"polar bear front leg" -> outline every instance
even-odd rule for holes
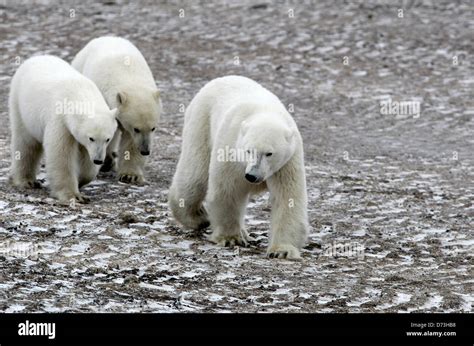
[[[10,96],[10,118],[12,134],[11,146],[12,154],[12,160],[9,180],[14,186],[22,188],[36,188],[40,187],[40,183],[36,179],[36,175],[42,153],[42,144],[35,140],[28,132],[23,123],[17,104],[14,100],[16,97]]]
[[[228,247],[232,247],[236,245],[247,246],[249,241],[253,240],[248,234],[244,227],[244,215],[248,198],[248,192],[235,186],[229,186],[229,182],[226,175],[215,172],[210,178],[208,194],[207,198],[208,204],[208,211],[211,227],[213,231],[209,238],[213,242],[222,246]]]
[[[118,177],[121,182],[128,183],[132,183],[143,184],[145,181],[143,171],[144,171],[145,159],[143,155],[141,155],[138,149],[133,140],[132,136],[125,130],[121,136],[120,144],[120,148],[118,168]]]
[[[269,245],[267,252],[268,257],[273,258],[300,259],[300,250],[306,241],[308,234],[307,203],[307,198],[304,167],[302,160],[297,153],[284,167],[277,172],[267,181],[267,185],[270,191],[272,208],[271,215],[271,229]]]
[[[78,180],[79,169],[78,164],[79,156],[79,144],[69,135],[64,135],[56,137],[49,135],[47,130],[44,145],[47,175],[50,185],[51,195],[59,200],[61,204],[69,205],[75,202],[85,203],[89,200],[83,197],[79,191]]]
[[[78,154],[79,158],[78,171],[78,181],[79,189],[84,185],[88,184],[96,178],[99,171],[100,167],[96,165],[92,162],[86,149],[81,146]]]

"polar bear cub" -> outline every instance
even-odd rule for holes
[[[35,177],[43,150],[45,155],[46,170],[52,196],[64,203],[69,203],[73,200],[83,202],[87,199],[79,193],[79,187],[88,183],[96,177],[100,166],[104,162],[107,144],[112,139],[117,127],[115,116],[116,110],[110,110],[95,84],[72,68],[67,62],[52,56],[38,56],[26,60],[19,68],[12,78],[9,99],[9,108],[12,139],[12,161],[10,182],[17,187],[40,187]]]
[[[157,88],[151,71],[141,52],[130,42],[124,38],[106,36],[91,40],[77,55],[72,62],[73,67],[96,83],[110,108],[118,108],[119,129],[107,149],[106,164],[101,168],[104,172],[116,167],[115,159],[118,150],[118,176],[120,181],[130,183],[141,183],[145,182],[144,173],[145,157],[150,154],[152,137],[159,121],[162,108],[160,94]]]
[[[267,253],[269,257],[295,259],[300,257],[300,250],[308,237],[307,198],[302,139],[293,119],[276,96],[253,80],[239,76],[228,76],[213,80],[203,87],[193,99],[186,111],[181,154],[169,193],[169,204],[175,218],[186,227],[197,229],[210,225],[212,229],[211,240],[225,246],[246,245],[250,238],[244,227],[245,210],[250,195],[268,190],[272,206],[271,217],[271,229]]]

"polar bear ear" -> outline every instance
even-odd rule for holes
[[[123,106],[127,101],[127,96],[125,92],[118,92],[116,96],[118,105]]]

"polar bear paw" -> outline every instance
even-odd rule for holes
[[[237,245],[240,246],[247,247],[251,241],[255,241],[255,239],[249,235],[246,230],[242,229],[241,228],[240,233],[232,233],[232,234],[215,231],[209,236],[209,240],[221,246],[226,247],[233,247]]]
[[[271,258],[296,260],[301,259],[300,252],[295,246],[287,244],[288,245],[274,245],[270,247],[267,251],[267,257]]]
[[[119,176],[119,181],[125,183],[134,183],[140,185],[144,184],[145,182],[144,176],[142,174],[130,173],[120,173]]]
[[[200,230],[208,228],[210,226],[210,222],[208,218],[208,214],[204,206],[201,206],[192,218],[193,222],[193,223],[197,225],[197,227],[193,227],[193,229],[197,229]]]
[[[32,189],[30,188],[36,189],[41,188],[41,184],[38,180],[32,179],[31,180],[25,179],[17,179],[13,177],[10,177],[10,181],[15,187],[25,189]]]
[[[83,195],[79,193],[75,194],[76,193],[63,192],[59,192],[55,194],[55,196],[59,201],[59,203],[63,205],[74,206],[76,202],[77,203],[86,204],[90,202],[90,198]]]

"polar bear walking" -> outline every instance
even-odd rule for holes
[[[9,108],[12,139],[12,161],[10,181],[13,185],[23,188],[40,186],[35,177],[43,150],[45,155],[46,169],[52,196],[64,203],[69,203],[73,200],[83,202],[87,199],[79,193],[79,187],[88,183],[95,178],[104,159],[107,144],[113,136],[117,127],[115,116],[116,110],[110,110],[95,84],[72,68],[67,62],[52,56],[38,56],[26,60],[19,68],[12,79],[9,100]]]
[[[140,51],[130,42],[124,38],[106,36],[91,40],[76,56],[72,62],[73,67],[96,83],[110,108],[118,108],[119,129],[108,147],[106,161],[101,170],[108,171],[115,167],[115,157],[118,156],[118,179],[123,182],[140,184],[145,181],[144,174],[145,157],[150,154],[152,137],[159,121],[162,108],[160,94],[156,86],[152,73]]]
[[[300,257],[300,250],[308,237],[307,200],[302,138],[293,119],[276,96],[251,79],[238,76],[229,76],[213,80],[203,87],[193,99],[186,111],[181,154],[169,193],[169,204],[175,218],[186,227],[197,229],[205,227],[210,224],[213,231],[209,239],[223,246],[246,245],[250,238],[244,227],[245,210],[250,195],[269,189],[272,207],[271,218],[271,229],[267,253],[269,257],[295,259]]]

